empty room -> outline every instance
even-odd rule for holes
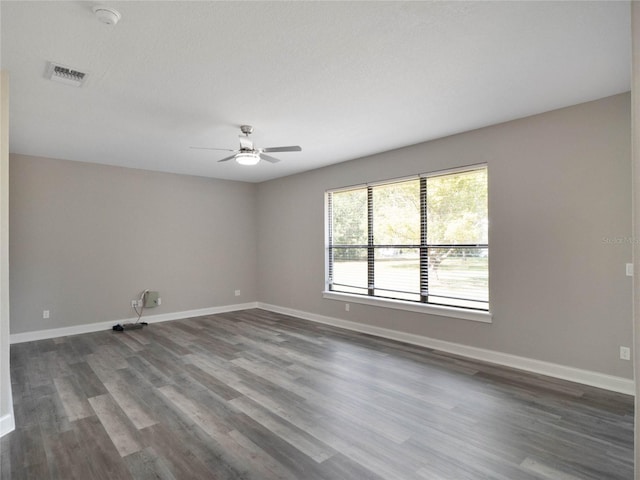
[[[636,478],[636,345],[640,345],[640,295],[634,281],[634,259],[640,255],[640,9],[634,2],[282,1],[0,1],[0,479],[507,480],[628,480]]]

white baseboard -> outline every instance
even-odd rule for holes
[[[15,429],[15,423],[13,411],[12,409],[10,413],[0,417],[0,437],[1,437],[9,433]]]
[[[334,326],[354,331],[425,347],[501,365],[600,388],[629,395],[635,395],[635,384],[633,380],[533,359],[470,346],[394,330],[311,313],[303,311],[258,302],[258,308],[292,316],[302,319]]]
[[[11,344],[47,339],[106,330],[110,330],[115,325],[119,323],[134,323],[138,318],[129,318],[127,319],[117,319],[113,320],[87,324],[21,333],[11,334],[9,340]],[[142,320],[148,323],[155,323],[167,321],[221,313],[254,308],[257,308],[257,302],[250,302],[248,303],[238,304],[184,311],[153,315],[145,315]]]

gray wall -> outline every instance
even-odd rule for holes
[[[632,377],[632,362],[619,360],[619,345],[632,345],[632,280],[625,275],[625,263],[631,262],[631,207],[630,96],[623,94],[317,170],[260,184],[258,188],[259,207],[258,281],[260,301],[271,304],[473,346],[628,378]],[[324,284],[324,190],[331,188],[478,163],[489,163],[490,266],[490,298],[493,323],[488,324],[355,304],[346,313],[343,302],[321,298]]]
[[[633,231],[635,239],[640,240],[640,4],[633,1],[631,6],[632,44],[632,140],[633,188]],[[636,352],[633,356],[635,372],[640,372],[640,325],[640,283],[636,277],[634,281],[633,294],[634,312],[634,351]],[[640,478],[640,381],[635,382],[635,433],[634,452],[635,478]],[[639,264],[636,268],[640,275],[640,242],[636,241],[633,245],[633,253],[634,263]]]
[[[8,245],[9,227],[9,180],[8,176],[9,162],[8,144],[9,98],[8,72],[0,72],[0,421],[0,435],[13,427],[13,416],[12,395],[9,362],[10,357],[9,350],[10,315],[9,304],[9,249]]]
[[[256,301],[256,188],[253,184],[160,173],[62,160],[10,155],[10,182],[11,333],[17,333],[129,318],[135,315],[129,304],[145,288],[160,291],[163,304],[147,313],[159,314]],[[50,310],[50,319],[44,320],[41,313],[46,309]],[[241,289],[241,297],[234,296],[234,289]]]

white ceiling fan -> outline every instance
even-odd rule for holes
[[[240,128],[242,133],[239,137],[240,141],[240,147],[238,150],[206,147],[189,147],[193,149],[216,150],[234,152],[234,154],[217,161],[224,162],[234,159],[241,165],[256,165],[261,159],[271,163],[279,162],[280,160],[264,153],[283,152],[298,152],[302,150],[300,146],[284,146],[278,147],[256,148],[249,136],[253,131],[253,127],[249,125],[241,125]]]

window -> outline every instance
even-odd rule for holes
[[[412,178],[327,191],[327,258],[327,291],[333,292],[484,311],[489,311],[487,172],[486,166],[477,166],[459,170],[423,175]]]

